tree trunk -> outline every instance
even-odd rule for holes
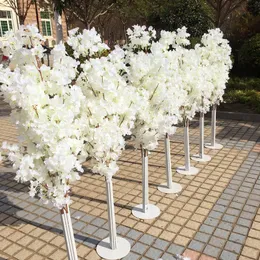
[[[20,25],[24,25],[25,19],[26,18],[22,15],[19,15],[19,21]]]
[[[54,11],[54,18],[56,33],[56,44],[60,44],[58,43],[62,42],[63,38],[62,21],[62,18],[60,14],[56,11]]]

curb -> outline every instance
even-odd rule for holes
[[[227,119],[231,120],[246,121],[256,122],[260,122],[260,114],[253,114],[247,113],[233,112],[217,111],[217,119]],[[205,113],[205,117],[209,118],[211,117],[211,113],[210,112],[206,114]]]

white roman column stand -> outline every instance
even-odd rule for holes
[[[148,176],[148,150],[142,148],[142,175],[143,195],[143,203],[138,205],[133,208],[132,213],[135,217],[142,219],[153,219],[160,215],[160,210],[156,205],[150,204],[149,203],[149,195]]]
[[[74,236],[71,219],[69,208],[69,207],[67,204],[65,207],[60,210],[62,223],[63,227],[64,234],[65,238],[66,245],[68,258],[70,260],[78,260]]]
[[[168,133],[166,133],[165,138],[165,153],[166,171],[167,183],[162,183],[162,184],[158,186],[158,190],[164,193],[178,193],[182,190],[182,186],[180,184],[173,182],[172,181],[172,174],[171,163],[170,144],[170,139]]]
[[[202,112],[200,112],[200,132],[199,149],[199,154],[195,155],[194,155],[190,158],[195,161],[203,162],[207,162],[211,160],[211,157],[209,155],[205,155],[204,152],[204,113]]]
[[[223,147],[223,145],[219,144],[216,143],[216,114],[217,106],[215,103],[212,108],[212,112],[211,125],[211,143],[209,143],[205,144],[205,147],[211,149],[222,149]]]
[[[179,167],[178,166],[177,171],[179,174],[188,175],[195,175],[200,171],[196,168],[191,166],[190,163],[190,159],[189,142],[189,121],[188,119],[184,119],[184,141],[185,159],[185,166]]]
[[[113,189],[112,182],[112,176],[106,176],[106,183],[107,203],[108,211],[109,233],[109,237],[108,237],[104,239],[98,244],[97,249],[96,248],[97,253],[101,258],[114,260],[115,259],[120,259],[126,256],[130,251],[131,247],[129,242],[125,239],[121,237],[118,237],[116,231],[116,225],[114,209]]]

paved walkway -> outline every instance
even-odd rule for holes
[[[174,181],[183,184],[183,190],[178,196],[160,193],[157,189],[157,185],[165,181],[165,167],[163,142],[149,157],[149,183],[150,201],[158,206],[162,212],[158,219],[146,221],[140,220],[131,215],[132,207],[142,202],[141,168],[140,151],[133,149],[130,142],[119,162],[120,170],[113,179],[117,228],[118,234],[127,238],[132,246],[131,253],[123,259],[134,260],[140,259],[145,260],[163,258],[163,260],[174,260],[174,254],[179,253],[188,256],[193,260],[212,260],[216,259],[227,260],[238,260],[260,259],[260,178],[260,123],[231,121],[218,121],[217,137],[225,147],[221,150],[206,150],[212,157],[212,161],[207,163],[192,163],[201,170],[197,176],[183,176],[175,173],[175,168],[184,164],[182,129],[178,129],[177,133],[171,137],[171,150]],[[59,260],[66,259],[65,243],[60,222],[60,216],[58,210],[47,205],[43,205],[35,199],[29,198],[27,185],[15,183],[13,170],[8,167],[0,166],[0,259],[48,259]],[[86,172],[82,175],[81,180],[73,186],[73,202],[71,209],[79,259],[95,260],[100,259],[95,250],[96,244],[108,234],[105,188],[104,178],[90,173],[86,167]],[[16,132],[8,116],[2,115],[0,119],[0,141],[6,140],[12,142],[17,141]],[[190,127],[191,154],[198,152],[198,122],[194,121]],[[205,129],[206,140],[210,139],[210,126],[207,120]]]

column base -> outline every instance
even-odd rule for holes
[[[200,162],[207,162],[211,160],[211,156],[207,155],[204,154],[202,157],[198,154],[197,155],[193,155],[191,158],[192,160]]]
[[[198,174],[199,170],[199,169],[194,167],[190,167],[190,169],[188,170],[186,170],[185,166],[181,166],[183,167],[178,167],[177,170],[178,173],[184,175],[194,175]]]
[[[153,219],[159,216],[161,212],[159,208],[155,205],[151,204],[148,204],[148,208],[146,212],[143,212],[143,204],[140,204],[136,206],[132,209],[132,214],[136,217],[142,219]]]
[[[98,255],[103,259],[107,259],[112,260],[120,259],[124,257],[130,252],[131,246],[129,242],[124,238],[120,237],[117,237],[117,249],[112,250],[110,247],[110,238],[108,237],[104,239],[97,245],[97,246],[96,250]]]
[[[212,147],[211,143],[206,143],[205,146],[205,148],[211,149],[215,149],[218,150],[223,148],[223,145],[215,143],[214,147],[213,145]]]
[[[173,194],[181,192],[182,188],[182,186],[180,184],[176,183],[173,182],[172,185],[172,187],[170,188],[167,187],[167,183],[163,183],[161,184],[157,187],[159,191],[161,191],[163,193],[173,193]]]

